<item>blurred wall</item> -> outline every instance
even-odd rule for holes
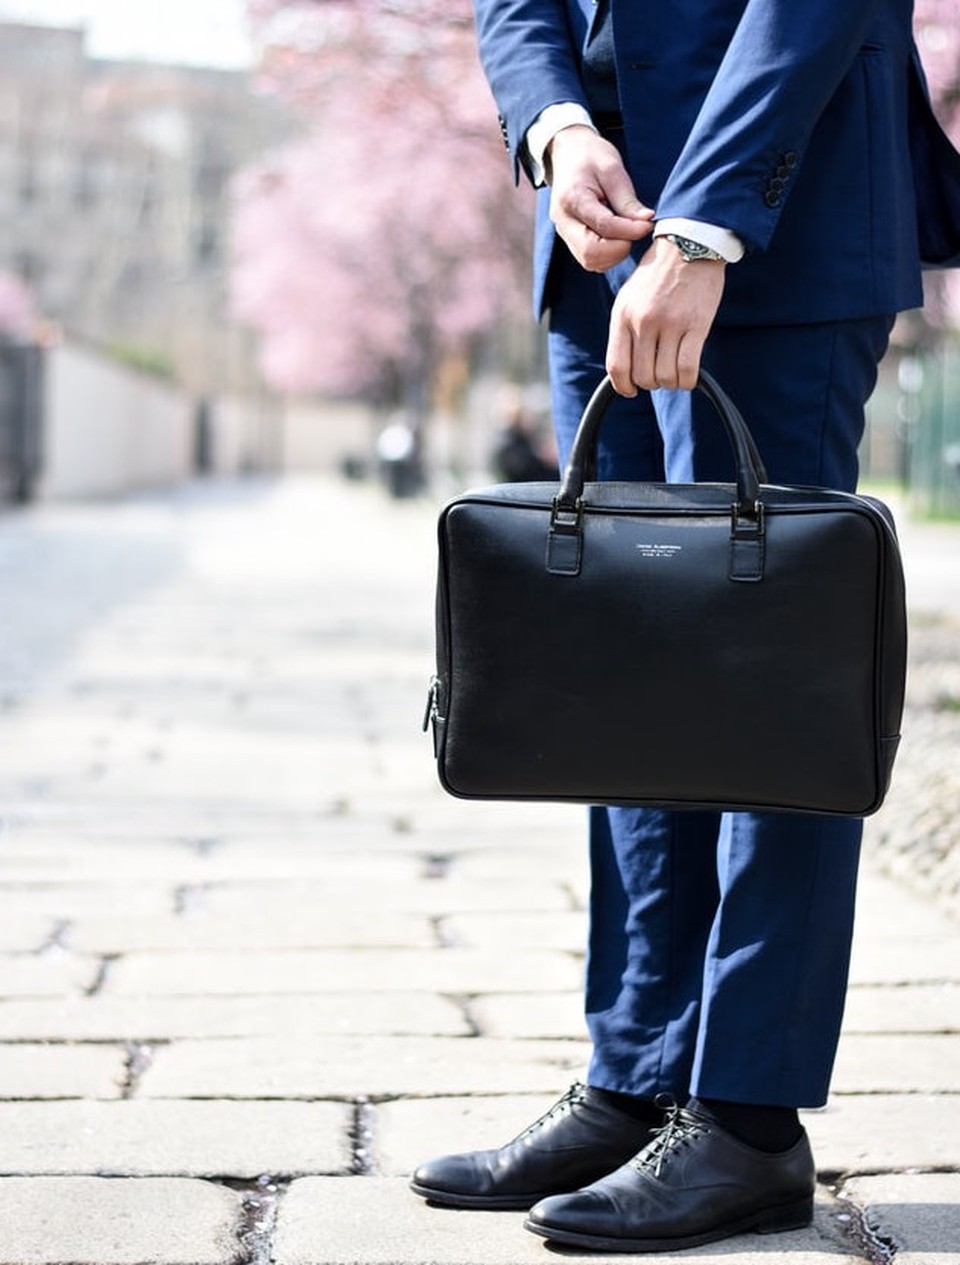
[[[288,472],[335,471],[351,461],[364,465],[372,461],[377,421],[366,406],[346,401],[306,401],[293,398],[282,403],[277,420],[277,437],[276,460],[278,468]]]
[[[38,498],[48,500],[117,495],[129,491],[179,482],[191,473],[193,462],[193,419],[190,401],[174,387],[120,365],[84,348],[64,343],[50,351],[47,362],[45,412],[42,440],[42,471],[37,490]]]
[[[65,342],[47,352],[41,447],[41,471],[35,492],[39,500],[59,500],[117,496],[146,489],[166,487],[202,474],[231,475],[273,468],[269,445],[269,428],[253,406],[241,403],[200,404],[170,383],[123,365],[89,347]]]

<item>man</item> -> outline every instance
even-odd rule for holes
[[[728,480],[732,472],[721,427],[694,388],[702,360],[745,413],[773,482],[854,488],[864,411],[896,312],[922,303],[917,214],[938,264],[960,259],[960,162],[930,117],[911,34],[911,0],[681,0],[669,4],[617,0],[475,0],[480,49],[514,159],[543,190],[535,247],[537,311],[548,312],[554,416],[563,461],[586,400],[607,368],[620,397],[601,428],[600,478]],[[464,1207],[530,1208],[526,1228],[557,1243],[596,1250],[659,1251],[701,1244],[746,1230],[774,1231],[807,1225],[811,1217],[816,1170],[796,1109],[821,1105],[827,1095],[845,995],[861,827],[856,820],[805,815],[594,809],[591,813],[591,917],[585,1010],[594,1048],[588,1080],[502,1149],[440,1158],[417,1169],[412,1187],[433,1202]],[[912,164],[934,153],[935,194]]]

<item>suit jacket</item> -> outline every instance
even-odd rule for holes
[[[922,303],[920,259],[938,265],[960,263],[960,157],[940,130],[931,112],[912,35],[912,0],[611,0],[626,162],[642,200],[663,217],[680,216],[722,225],[739,234],[749,253],[729,270],[719,320],[727,324],[806,323],[892,313]],[[518,167],[524,162],[523,137],[538,114],[551,103],[574,100],[589,109],[581,77],[583,52],[597,8],[592,0],[474,0],[481,58],[500,110],[505,139]],[[538,312],[549,305],[549,264],[556,242],[544,193],[540,194],[535,249],[535,300]]]

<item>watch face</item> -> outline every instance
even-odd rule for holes
[[[716,252],[708,247],[684,237],[674,236],[672,239],[686,260],[692,260],[716,257]]]

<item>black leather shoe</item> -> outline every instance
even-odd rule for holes
[[[451,1155],[429,1161],[415,1170],[410,1187],[430,1202],[453,1207],[496,1210],[525,1209],[550,1194],[577,1190],[614,1170],[650,1140],[652,1128],[609,1105],[586,1086],[577,1084],[547,1113],[508,1144],[498,1149]]]
[[[524,1227],[558,1244],[611,1252],[661,1252],[697,1246],[747,1231],[770,1232],[800,1228],[812,1221],[815,1169],[806,1133],[788,1151],[772,1154],[744,1145],[710,1119],[685,1109],[674,1109],[666,1125],[638,1155],[614,1172],[575,1193],[548,1198],[531,1209]]]

